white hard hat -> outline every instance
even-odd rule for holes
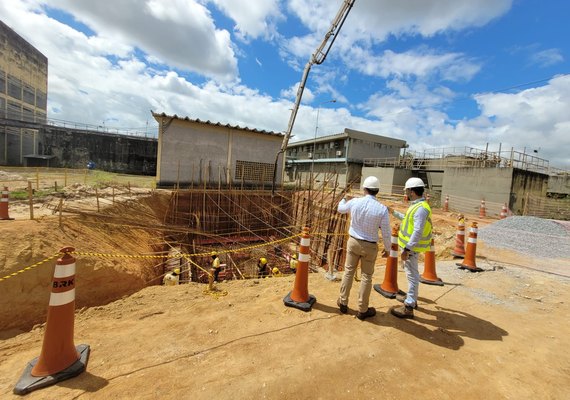
[[[413,177],[407,180],[405,184],[405,189],[407,189],[419,187],[425,187],[425,185],[421,178]]]
[[[363,188],[375,189],[379,189],[380,184],[379,180],[375,177],[374,176],[370,176],[366,178],[363,183]]]

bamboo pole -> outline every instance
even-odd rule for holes
[[[63,202],[63,198],[60,198],[58,209],[59,211],[59,227],[62,228],[62,214]]]
[[[28,190],[29,206],[30,216],[30,220],[33,220],[34,218],[33,207],[33,191],[32,184],[31,180],[28,180]]]

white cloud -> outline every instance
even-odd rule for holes
[[[237,79],[237,61],[233,50],[229,32],[216,28],[210,13],[205,7],[194,0],[171,0],[167,1],[151,0],[114,0],[111,11],[107,2],[84,0],[51,0],[41,2],[46,6],[63,9],[72,14],[75,19],[83,23],[96,33],[96,38],[91,41],[100,41],[103,45],[92,47],[91,52],[101,47],[119,57],[126,57],[125,49],[134,50],[135,46],[148,54],[150,58],[183,70],[195,72],[211,78],[227,81]]]
[[[543,67],[547,67],[564,61],[564,57],[562,55],[560,49],[551,49],[540,51],[536,53],[532,54],[531,59],[532,63],[539,65]]]
[[[290,99],[294,102],[296,98],[298,90],[300,83],[297,83],[287,89],[280,92],[280,97]],[[306,86],[303,91],[302,102],[304,104],[309,104],[313,102],[315,97],[311,90]]]
[[[402,53],[396,53],[390,50],[385,50],[382,55],[377,56],[370,52],[355,47],[346,57],[355,68],[365,74],[387,78],[392,76],[403,77],[413,76],[423,78],[437,74],[440,79],[450,81],[469,80],[480,70],[479,66],[473,62],[467,60],[465,56],[455,53],[436,54],[435,52],[423,49],[416,50],[412,50]]]
[[[284,18],[279,9],[279,0],[248,0],[244,1],[230,0],[209,0],[213,3],[225,14],[236,23],[234,30],[237,36],[243,40],[254,39],[261,37],[269,39],[276,33],[275,29],[274,22]]]

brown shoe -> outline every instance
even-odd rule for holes
[[[373,317],[376,315],[376,311],[375,308],[371,307],[369,307],[366,312],[363,313],[359,312],[358,311],[357,318],[361,320],[365,320],[366,318]]]
[[[392,307],[390,310],[391,314],[399,318],[408,319],[412,319],[414,316],[413,308],[406,305],[399,307]]]
[[[396,300],[402,303],[404,303],[405,300],[407,296],[408,295],[404,294],[397,293],[396,296]],[[417,302],[413,308],[416,309],[418,308]]]

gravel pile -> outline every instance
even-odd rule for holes
[[[489,225],[483,228],[479,229],[478,238],[487,245],[491,247],[509,249],[536,257],[555,258],[565,258],[570,259],[570,233],[566,227],[554,221],[534,217],[516,216],[512,216]]]

